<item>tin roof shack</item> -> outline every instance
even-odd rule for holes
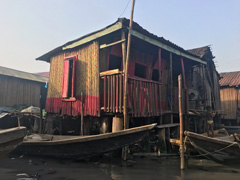
[[[240,108],[240,71],[237,72],[232,72],[224,73],[220,73],[221,78],[219,82],[221,88],[220,91],[222,107],[222,110],[224,115],[224,119],[229,120],[235,120],[233,121],[227,121],[232,123],[232,125],[236,125],[236,122],[239,126],[240,120],[240,109],[237,108]],[[238,120],[238,122],[234,121],[237,120]]]
[[[125,63],[127,36],[129,25],[129,19],[121,18],[114,23],[98,31],[91,33],[58,47],[36,59],[51,63],[50,69],[49,86],[47,98],[46,109],[47,113],[66,115],[77,118],[81,116],[98,117],[99,122],[103,118],[117,116],[123,118],[123,108]],[[128,90],[127,109],[133,124],[146,123],[148,118],[154,120],[161,124],[173,123],[174,121],[178,122],[178,114],[177,76],[182,73],[183,76],[185,113],[188,113],[188,96],[190,92],[194,92],[197,100],[198,88],[199,84],[204,87],[204,74],[208,61],[204,58],[193,54],[165,39],[152,34],[134,22],[133,25],[131,47],[128,74]],[[202,78],[198,85],[193,85],[195,81],[195,76]],[[172,118],[166,118],[160,119],[161,115],[166,116],[170,114]],[[79,126],[75,126],[78,133],[79,131]],[[209,98],[209,105],[212,101],[212,98]],[[194,77],[193,73],[196,68],[196,72]],[[195,105],[191,108],[195,109]],[[174,112],[176,120],[173,116]]]
[[[43,89],[46,83],[47,81],[48,83],[48,78],[33,74],[16,70],[15,70],[0,66],[0,81],[1,85],[0,92],[0,106],[6,106],[10,107],[18,105],[20,105],[35,106],[40,107],[40,100],[41,88]]]

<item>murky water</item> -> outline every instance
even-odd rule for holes
[[[47,179],[56,180],[75,180],[79,179],[84,180],[131,180],[135,179],[140,180],[155,180],[159,179],[176,180],[204,180],[213,179],[211,180],[228,179],[234,180],[240,179],[240,161],[235,162],[233,167],[231,162],[226,165],[220,164],[204,159],[190,159],[187,168],[183,171],[179,170],[180,164],[178,156],[162,156],[158,157],[147,154],[143,155],[136,155],[130,160],[124,162],[118,159],[104,160],[97,162],[81,161],[83,162],[74,162],[66,160],[60,160],[43,158],[29,157],[5,158],[0,160],[0,179],[8,180],[49,180]]]

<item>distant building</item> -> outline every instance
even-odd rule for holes
[[[9,107],[19,105],[23,105],[40,107],[40,94],[42,97],[42,102],[43,106],[45,106],[46,90],[45,86],[48,81],[48,78],[41,76],[29,73],[16,70],[0,66],[0,82],[1,86],[0,91],[0,106],[7,106]]]
[[[240,108],[240,71],[236,72],[232,72],[224,73],[220,73],[221,78],[219,82],[221,88],[220,91],[222,107],[222,109],[224,116],[225,119],[232,119],[236,120],[237,118],[237,108]]]

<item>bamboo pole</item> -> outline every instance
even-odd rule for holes
[[[182,106],[182,78],[180,74],[178,77],[178,81],[179,97],[179,110],[180,126],[180,157],[181,161],[180,168],[182,170],[184,170],[184,157],[183,142],[183,121]]]
[[[124,85],[125,83],[124,90],[124,129],[127,129],[129,125],[128,119],[127,108],[127,94],[128,72],[129,57],[130,53],[131,34],[132,29],[133,15],[134,10],[135,0],[132,0],[131,14],[129,26],[128,39],[127,46],[127,50],[125,66],[125,80]]]

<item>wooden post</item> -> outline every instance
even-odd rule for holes
[[[180,126],[180,157],[181,161],[180,168],[182,171],[184,168],[184,156],[183,141],[183,122],[182,107],[182,78],[180,74],[178,77],[178,81],[179,97],[179,110]]]
[[[122,44],[122,58],[123,68],[123,72],[125,72],[125,67],[126,63],[125,65],[126,61],[126,41],[123,41]],[[126,39],[125,34],[124,28],[123,30],[122,28],[121,34],[121,38],[122,40]]]
[[[83,120],[84,114],[83,110],[84,112],[83,107],[83,94],[81,91],[81,135],[82,137],[84,135],[83,130],[84,132],[83,124]]]
[[[171,125],[173,122],[173,104],[172,106],[173,102],[172,97],[173,81],[173,77],[172,73],[173,75],[172,70],[172,54],[170,51],[170,101],[171,105],[170,103],[171,116],[170,114],[171,118]]]
[[[133,17],[134,8],[135,0],[132,0],[131,14],[129,26],[128,38],[127,47],[126,63],[125,66],[125,80],[124,85],[125,83],[124,90],[124,129],[127,129],[129,125],[128,119],[127,104],[127,91],[128,87],[127,89],[128,81],[128,68],[130,52],[131,36],[132,27]]]
[[[20,122],[20,117],[18,115],[17,119],[18,117],[18,127],[19,129],[21,125]]]

